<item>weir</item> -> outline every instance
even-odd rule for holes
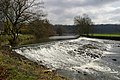
[[[118,54],[120,54],[119,49],[120,49],[119,46],[115,46],[118,45],[119,45],[120,42],[106,40],[94,39],[82,37],[77,39],[72,40],[56,41],[50,42],[43,44],[37,44],[26,46],[20,47],[16,49],[12,50],[14,51],[21,55],[22,55],[31,60],[36,62],[41,65],[43,65],[47,67],[57,71],[58,73],[70,78],[72,80],[110,80],[119,80],[120,78],[120,63],[116,61],[118,63],[114,63],[114,61],[111,61],[114,56],[110,58],[107,54],[111,55],[112,54],[116,54],[116,52],[117,50],[117,55]],[[116,48],[118,49],[115,51],[113,51],[116,49]],[[120,58],[120,57],[117,57],[117,59]],[[113,50],[111,49],[115,49]],[[109,58],[110,60],[108,60]]]

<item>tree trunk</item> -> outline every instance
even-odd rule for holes
[[[10,45],[14,47],[15,46],[18,44],[18,32],[16,30],[16,25],[11,26],[13,27],[11,31],[12,35],[11,33],[11,39],[9,41]]]

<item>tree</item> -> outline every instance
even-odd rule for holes
[[[3,15],[3,19],[2,19],[5,24],[4,26],[6,31],[6,34],[10,36],[10,40],[9,41],[12,46],[15,46],[13,45],[17,43],[17,42],[19,31],[21,27],[20,24],[25,23],[29,21],[33,20],[33,18],[38,17],[40,18],[44,16],[42,9],[41,11],[42,3],[37,1],[38,0],[0,0],[0,13],[1,11]]]
[[[85,34],[89,35],[90,31],[92,31],[91,28],[92,30],[91,26],[93,23],[88,15],[84,14],[82,15],[84,16],[76,16],[74,19],[74,24],[79,28],[77,30],[79,35],[81,35]]]
[[[63,27],[61,26],[56,29],[56,33],[60,36],[62,36],[64,31]]]
[[[39,19],[37,19],[33,20],[33,21],[29,23],[30,32],[32,32],[32,34],[37,38],[35,39],[46,38],[50,36],[55,34],[53,29],[53,25],[51,24],[50,23],[47,19],[41,19],[43,20]]]

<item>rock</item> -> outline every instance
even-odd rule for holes
[[[42,63],[44,62],[40,61],[38,62]]]
[[[82,51],[79,50],[78,52],[80,53]]]
[[[73,66],[72,69],[74,69]]]
[[[80,73],[80,71],[77,72]]]
[[[99,56],[94,54],[92,57],[95,59],[100,57]]]
[[[86,76],[88,74],[86,73],[82,74]]]
[[[97,47],[91,44],[86,44],[88,45],[83,45],[83,48],[87,49],[85,48],[94,49],[99,49]]]
[[[120,44],[117,46],[120,47]]]
[[[44,73],[48,73],[53,71],[52,70],[44,70]]]
[[[87,66],[85,69],[89,69]]]
[[[117,59],[112,59],[113,61],[117,61]]]
[[[74,51],[77,51],[75,48]]]

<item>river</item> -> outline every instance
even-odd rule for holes
[[[94,39],[82,37],[81,37],[77,39],[58,41],[54,41],[45,43],[36,44],[25,46],[23,46],[13,50],[14,51],[21,55],[22,55],[31,60],[38,63],[38,64],[43,65],[47,67],[57,71],[60,74],[69,78],[71,79],[69,80],[120,80],[120,41],[106,40],[98,39]]]

